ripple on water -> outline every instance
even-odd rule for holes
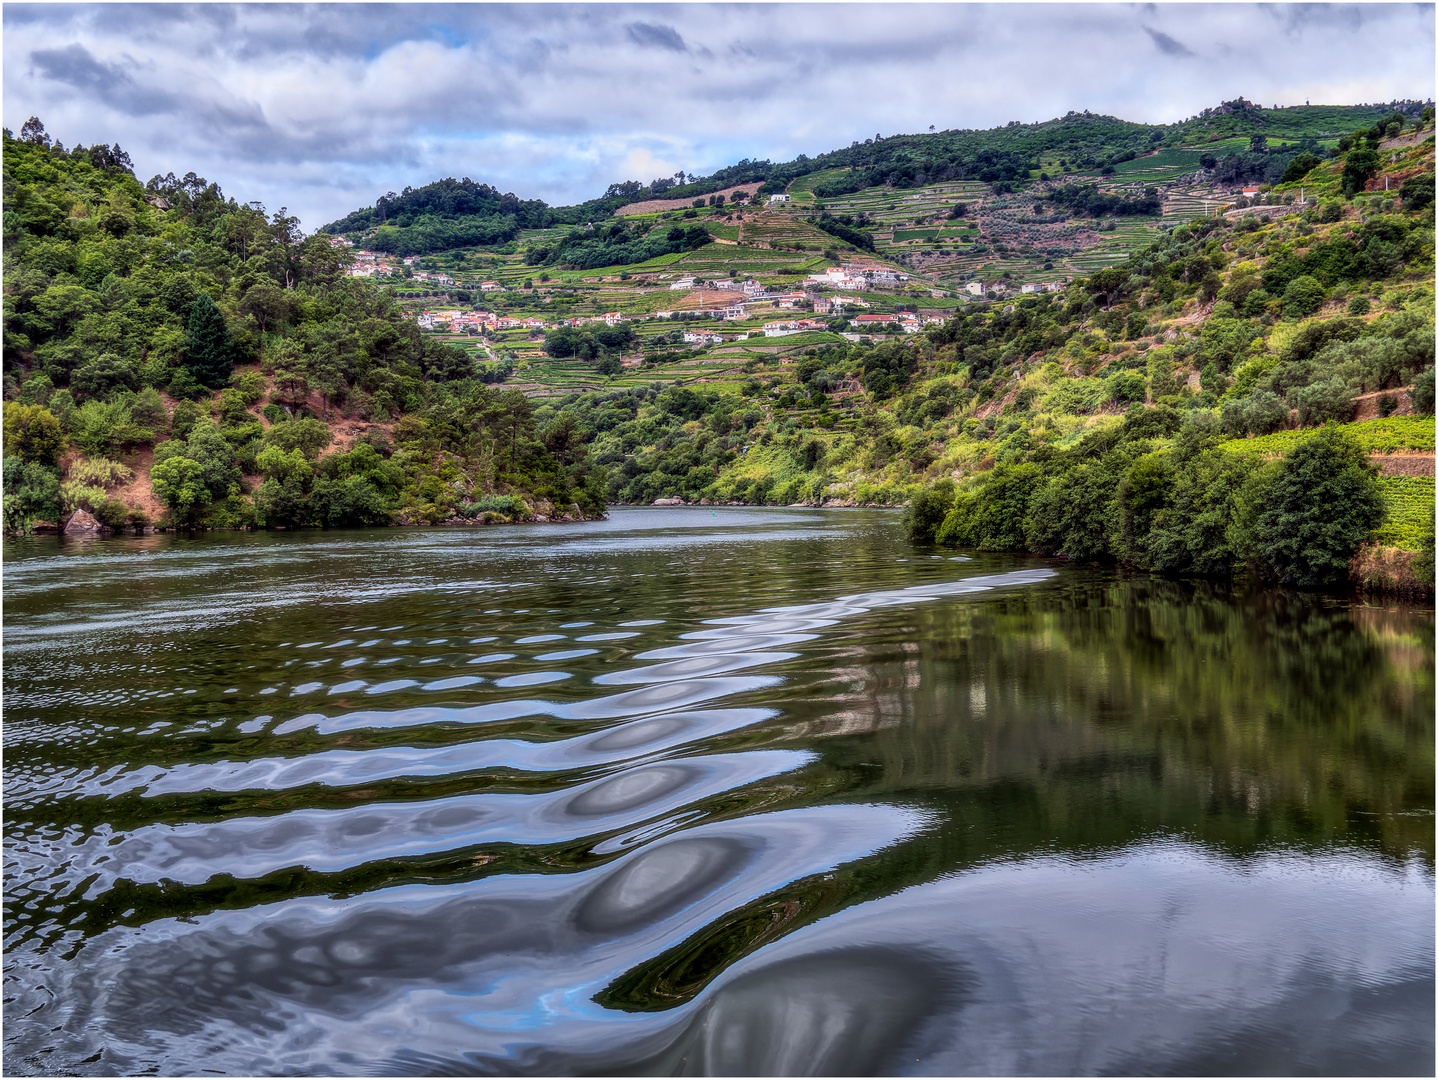
[[[815,756],[807,751],[759,750],[643,765],[557,791],[529,794],[489,793],[407,803],[383,802],[340,810],[296,810],[273,817],[234,817],[210,823],[146,826],[126,832],[106,828],[87,838],[69,836],[35,846],[25,862],[49,867],[64,849],[67,879],[89,881],[88,894],[97,897],[121,878],[132,882],[201,884],[219,873],[250,880],[292,866],[329,874],[377,860],[429,855],[481,845],[533,845],[568,844],[635,826],[808,764]]]

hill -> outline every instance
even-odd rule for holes
[[[785,206],[715,205],[521,229],[517,240],[400,260],[353,250],[228,198],[195,176],[138,183],[118,149],[64,151],[35,131],[6,139],[6,529],[20,530],[86,510],[111,523],[230,526],[493,520],[602,513],[605,502],[912,503],[915,536],[968,545],[1122,561],[1167,573],[1252,573],[1296,585],[1328,584],[1348,572],[1376,587],[1419,589],[1432,561],[1433,145],[1431,108],[1421,122],[1350,129],[1249,196],[1209,179],[1174,192],[1157,174],[1189,168],[1184,138],[1227,139],[1242,110],[1192,122],[1160,150],[1113,165],[1115,180],[951,180],[822,196],[829,169],[806,172]],[[1315,521],[1313,506],[1352,508],[1307,578],[1282,545]],[[1074,229],[1043,247],[1024,229]],[[984,295],[954,295],[977,266]],[[639,193],[612,191],[615,210]]]
[[[468,179],[448,179],[382,196],[374,204],[322,227],[321,232],[350,237],[371,249],[399,255],[423,254],[468,245],[500,245],[516,239],[520,230],[598,222],[612,215],[684,208],[719,194],[776,194],[792,189],[806,201],[837,198],[880,186],[901,191],[958,179],[1011,185],[1072,175],[1115,175],[1120,167],[1168,148],[1197,148],[1225,160],[1225,180],[1277,181],[1297,154],[1318,152],[1345,133],[1395,115],[1415,119],[1426,103],[1407,101],[1374,106],[1320,106],[1265,109],[1239,98],[1172,125],[1139,124],[1083,111],[1031,125],[1015,122],[989,130],[953,130],[866,140],[810,158],[806,154],[786,163],[744,160],[703,177],[658,178],[646,184],[631,180],[611,185],[604,196],[572,207],[551,208],[539,200],[525,200]],[[1184,162],[1192,172],[1199,162]]]
[[[84,511],[108,527],[149,524],[236,526],[352,525],[483,516],[601,515],[604,497],[583,462],[560,446],[557,453],[537,438],[530,403],[519,391],[499,392],[468,353],[425,334],[391,297],[344,273],[351,259],[323,236],[302,237],[293,219],[234,201],[194,174],[137,182],[124,158],[54,145],[36,122],[18,139],[5,132],[5,527],[12,532]]]

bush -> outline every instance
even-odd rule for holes
[[[1400,193],[1405,209],[1416,211],[1433,205],[1435,200],[1435,174],[1431,172],[1410,177],[1403,182]]]
[[[1374,468],[1352,434],[1337,425],[1326,425],[1288,455],[1264,496],[1252,530],[1253,553],[1265,575],[1280,584],[1303,588],[1328,585],[1346,578],[1350,557],[1382,521],[1385,512]]]
[[[60,494],[60,476],[57,469],[37,461],[26,461],[16,455],[6,455],[3,460],[3,503],[4,529],[8,532],[26,532],[36,520],[59,521],[62,514]]]
[[[1435,371],[1431,367],[1416,375],[1413,380],[1412,403],[1415,412],[1425,415],[1432,415],[1434,411],[1435,387]]]
[[[511,495],[500,495],[498,496],[487,496],[478,502],[468,502],[461,504],[458,510],[459,516],[471,519],[476,518],[501,516],[511,520],[522,517],[529,511],[521,499]]]
[[[1288,394],[1290,401],[1298,410],[1299,425],[1308,426],[1330,422],[1345,422],[1351,417],[1354,394],[1344,379],[1335,377],[1297,389]]]
[[[7,455],[15,455],[25,461],[53,464],[65,442],[59,420],[48,410],[40,406],[7,402],[4,407],[4,450]]]
[[[266,379],[257,371],[251,370],[243,373],[234,375],[231,379],[231,387],[239,393],[247,406],[251,406],[257,403],[266,393]]]
[[[181,400],[176,405],[170,417],[170,432],[173,439],[185,439],[204,414],[198,406],[193,401]]]
[[[115,499],[106,499],[97,507],[91,511],[100,523],[114,530],[123,529],[130,521],[132,512],[130,507],[122,501]]]
[[[133,471],[120,463],[101,457],[96,457],[80,462],[70,470],[69,481],[102,488],[108,488],[133,479]]]
[[[264,435],[264,442],[268,445],[277,446],[284,450],[300,449],[307,458],[313,459],[333,440],[328,426],[315,417],[277,422]]]
[[[1286,317],[1301,318],[1314,312],[1321,306],[1326,298],[1326,292],[1321,282],[1309,275],[1302,275],[1292,280],[1285,289],[1282,300],[1283,312]]]
[[[940,526],[943,522],[953,501],[954,485],[951,480],[944,479],[931,486],[924,488],[913,497],[904,515],[904,523],[909,540],[916,543],[932,543]]]

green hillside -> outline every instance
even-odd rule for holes
[[[1087,180],[881,177],[820,161],[794,186],[765,163],[743,163],[807,197],[779,207],[727,204],[570,223],[531,203],[511,239],[355,264],[350,249],[230,198],[195,176],[137,182],[119,148],[59,150],[40,132],[5,133],[5,528],[55,527],[82,508],[110,526],[258,527],[501,520],[601,513],[606,502],[909,504],[916,539],[1124,563],[1168,573],[1253,574],[1293,586],[1327,585],[1349,574],[1371,586],[1420,591],[1431,577],[1433,469],[1433,111],[1413,123],[1385,106],[1368,125],[1326,135],[1318,114],[1234,108],[1163,130],[1154,152],[1120,160],[1140,126],[1073,115],[1046,132],[998,129],[1043,167],[1043,138],[1092,136],[1109,157]],[[1195,175],[1270,166],[1275,140],[1230,143],[1243,123],[1309,144],[1252,198]],[[987,133],[943,133],[961,171]],[[859,278],[841,287],[799,286],[831,265]],[[1066,149],[1056,170],[1094,166]],[[765,327],[811,319],[775,337]]]

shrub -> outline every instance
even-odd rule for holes
[[[117,530],[124,528],[130,522],[132,514],[131,508],[122,501],[115,499],[107,499],[91,511],[100,523],[112,529]]]
[[[15,455],[6,455],[3,460],[3,505],[4,527],[7,532],[26,532],[35,520],[58,521],[63,513],[59,492],[60,477],[57,469],[37,461],[26,461]]]
[[[1289,395],[1290,402],[1298,409],[1298,420],[1301,425],[1308,426],[1325,423],[1330,421],[1341,422],[1348,420],[1351,415],[1354,394],[1345,380],[1337,376],[1294,390]]]
[[[251,370],[231,377],[231,387],[239,393],[247,406],[255,405],[266,393],[266,379],[257,371]]]
[[[193,401],[183,400],[177,403],[170,417],[170,432],[173,439],[185,439],[201,418],[203,414],[199,407]]]
[[[53,464],[65,442],[59,420],[49,411],[41,406],[7,402],[4,407],[4,450],[7,455],[15,455],[25,461]]]
[[[73,481],[68,481],[60,485],[59,493],[63,513],[67,515],[77,510],[82,509],[92,513],[107,499],[103,488],[83,484]]]
[[[69,481],[104,488],[109,488],[133,479],[133,471],[122,464],[103,457],[94,457],[79,463],[70,470]]]
[[[1301,587],[1329,585],[1346,577],[1351,556],[1383,520],[1384,510],[1374,468],[1352,434],[1337,425],[1328,425],[1302,443],[1284,459],[1282,466],[1264,496],[1251,533],[1254,554],[1264,574],[1280,584]]]
[[[156,464],[151,471],[150,477],[155,496],[166,506],[176,524],[187,523],[196,519],[211,499],[204,483],[204,471],[199,463],[186,457],[174,456]]]
[[[954,486],[952,480],[944,479],[931,486],[925,487],[913,497],[904,515],[904,523],[908,537],[914,543],[929,543],[933,541],[953,502]]]
[[[513,520],[524,516],[528,510],[523,501],[513,495],[501,495],[497,496],[487,496],[478,502],[465,502],[458,509],[459,516],[466,518],[474,518],[485,517],[491,520],[498,516]]]
[[[1309,275],[1302,275],[1289,282],[1284,292],[1282,300],[1283,312],[1286,317],[1300,318],[1310,314],[1318,309],[1326,298],[1326,292],[1321,282]]]
[[[1430,172],[1410,177],[1405,180],[1400,190],[1405,210],[1419,210],[1433,205],[1435,200],[1435,174]]]
[[[1431,367],[1416,375],[1413,380],[1412,402],[1415,412],[1426,415],[1432,415],[1434,411],[1435,385],[1435,371]]]

